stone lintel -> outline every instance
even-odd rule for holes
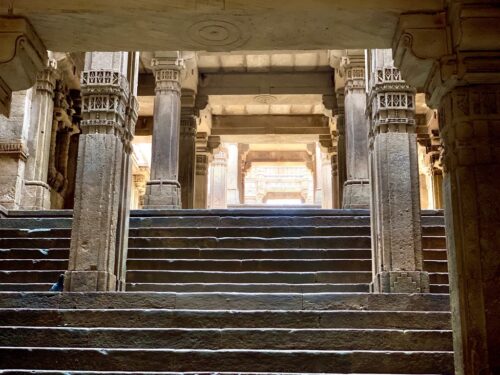
[[[8,116],[10,112],[10,104],[12,92],[28,89],[33,86],[36,81],[37,73],[45,68],[48,57],[46,49],[43,43],[39,38],[33,28],[27,20],[23,18],[5,17],[0,17],[0,114]]]

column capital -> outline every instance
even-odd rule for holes
[[[371,88],[367,105],[367,111],[371,116],[371,134],[375,136],[380,133],[394,132],[405,133],[415,133],[416,129],[415,110],[415,100],[416,90],[410,86],[402,79],[400,71],[396,68],[389,66],[376,68],[369,80]]]
[[[185,136],[196,137],[197,129],[197,118],[194,116],[191,115],[187,116],[182,116],[180,122],[180,132],[181,136]]]
[[[59,75],[57,71],[57,60],[53,59],[49,59],[46,68],[42,71],[37,74],[35,87],[37,93],[45,93],[50,96],[53,97],[56,84],[56,80]]]
[[[365,71],[365,59],[364,50],[348,50],[346,56],[342,57],[341,68],[345,73],[344,77],[345,79],[345,92],[355,90],[364,90],[366,86]]]
[[[184,68],[184,61],[180,57],[179,52],[156,52],[154,57],[151,62],[151,65],[156,83],[155,92],[159,93],[170,92],[172,91],[181,94],[181,73]]]
[[[124,131],[124,127],[129,103],[129,85],[126,77],[117,71],[109,70],[89,70],[82,73],[81,87],[82,101],[82,115],[81,128],[83,134],[92,133],[114,133],[121,136]]]
[[[465,4],[457,1],[451,1],[448,10],[435,13],[406,14],[401,16],[393,42],[393,46],[395,65],[399,67],[406,81],[420,91],[424,91],[427,95],[427,103],[436,109],[442,97],[456,86],[464,85],[500,83],[500,13],[497,6],[490,3]]]
[[[0,114],[9,115],[10,109],[11,96],[13,91],[25,90],[33,86],[36,81],[37,73],[45,68],[48,56],[46,49],[43,43],[27,20],[23,18],[5,17],[0,17]]]

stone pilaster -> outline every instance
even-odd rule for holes
[[[29,157],[26,164],[25,175],[24,188],[21,205],[22,209],[37,210],[50,209],[51,205],[50,194],[50,187],[48,184],[48,175],[51,141],[54,106],[54,91],[56,83],[57,73],[57,62],[54,60],[49,60],[48,68],[38,74],[36,83],[33,89],[33,94],[31,104],[30,122],[27,139],[27,146],[29,153]]]
[[[331,162],[332,158],[329,153],[322,153],[321,157],[322,173],[322,208],[327,209],[332,209],[332,200],[333,196],[332,189],[332,177]]]
[[[439,126],[444,149],[443,157],[444,177],[443,189],[448,253],[455,366],[455,374],[496,374],[500,369],[500,306],[498,297],[500,293],[500,235],[500,114],[500,19],[497,3],[484,1],[461,1],[449,0],[446,12],[402,15],[393,43],[395,62],[408,82],[426,93],[429,105],[439,110]]]
[[[180,137],[179,152],[180,156],[179,167],[179,181],[181,185],[182,201],[182,208],[186,209],[190,209],[194,208],[195,194],[196,152],[197,119],[192,113],[181,116],[180,133]]]
[[[239,155],[239,149],[237,143],[225,143],[225,147],[227,151],[227,205],[236,205],[240,204],[239,182],[239,178],[238,178],[240,166]]]
[[[220,148],[214,151],[213,161],[210,164],[210,173],[208,205],[210,209],[223,209],[227,208],[227,150]]]
[[[131,98],[127,75],[129,59],[129,52],[94,52],[86,54],[85,70],[82,74],[82,116],[77,169],[75,198],[69,268],[66,274],[65,291],[110,291],[121,290],[125,258],[121,252],[124,233],[120,222],[124,216],[123,210],[129,210],[123,203],[126,187],[124,181],[131,176],[126,176],[126,160],[129,150],[132,129],[129,118]]]
[[[183,64],[177,53],[163,53],[157,52],[152,62],[152,66],[156,82],[154,110],[154,123],[152,149],[151,179],[148,183],[145,200],[145,208],[181,209],[181,186],[179,182],[179,145],[181,110],[181,88],[180,79]]]
[[[331,164],[332,186],[332,208],[336,209],[340,209],[341,207],[339,181],[339,176],[338,157],[338,153],[335,154],[331,156]]]
[[[417,293],[429,292],[429,276],[423,269],[423,262],[420,217],[420,199],[415,110],[415,91],[402,80],[399,70],[393,67],[392,50],[372,50],[370,53],[372,69],[370,73],[370,91],[368,111],[371,115],[370,144],[371,198],[372,243],[374,258],[374,273],[373,288],[375,292],[388,293]]]
[[[34,85],[36,81],[37,73],[46,67],[47,53],[45,46],[27,20],[23,18],[9,17],[0,17],[0,115],[9,116],[12,96],[12,92],[29,89]]]
[[[209,155],[203,154],[197,154],[196,157],[196,165],[195,188],[195,197],[194,208],[199,209],[206,209],[208,204],[207,200],[208,178],[209,159]]]
[[[346,163],[346,151],[345,128],[345,96],[344,92],[345,90],[343,87],[336,92],[337,98],[337,105],[335,115],[337,131],[337,153],[336,158],[338,169],[338,208],[342,208],[343,204],[343,198],[344,186],[347,178]]]
[[[11,210],[19,209],[21,203],[24,181],[25,167],[29,154],[26,144],[25,135],[27,133],[29,125],[29,116],[25,115],[29,112],[32,90],[20,91],[13,93],[12,97],[10,118],[6,118],[0,115],[0,204],[6,208]]]
[[[365,60],[364,51],[349,51],[344,59],[343,68],[345,72],[345,133],[346,155],[346,182],[344,183],[343,202],[343,207],[347,209],[364,208],[369,208],[370,192],[368,176],[368,122],[365,115],[366,107],[366,103]]]

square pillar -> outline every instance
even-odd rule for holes
[[[22,209],[31,210],[39,210],[50,209],[51,205],[51,190],[48,184],[48,175],[54,107],[54,91],[56,83],[57,73],[57,62],[54,60],[49,60],[48,68],[38,74],[36,83],[33,89],[33,95],[31,103],[30,116],[30,123],[27,138],[27,144],[29,155],[26,165],[24,187],[21,205]]]
[[[14,210],[19,209],[21,205],[26,163],[29,153],[26,144],[26,137],[29,127],[29,110],[31,103],[32,90],[15,92],[12,96],[10,119],[0,115],[0,204],[7,209]]]
[[[373,260],[374,277],[372,287],[375,292],[386,293],[420,293],[429,292],[429,274],[423,271],[423,263],[419,179],[415,114],[415,90],[406,84],[401,78],[400,72],[393,67],[392,50],[371,50],[370,54],[372,70],[370,74],[370,93],[368,110],[371,114],[370,147],[371,197],[371,209]]]
[[[69,264],[69,268],[66,274],[65,291],[111,291],[122,289],[124,263],[127,257],[120,253],[123,241],[121,237],[126,235],[123,230],[124,210],[128,210],[128,206],[123,202],[128,179],[127,154],[133,128],[129,122],[131,97],[128,78],[129,52],[93,52],[86,54],[85,70],[82,74],[82,117],[76,179],[76,187]]]
[[[214,151],[213,159],[210,165],[209,180],[209,192],[208,207],[211,209],[223,209],[227,208],[227,150],[220,148]]]
[[[196,157],[196,165],[195,188],[195,192],[194,209],[206,209],[208,203],[207,199],[208,187],[208,175],[209,159],[209,155],[202,154],[198,154]]]

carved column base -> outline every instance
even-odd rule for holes
[[[148,181],[146,188],[145,202],[144,209],[178,209],[182,208],[181,201],[181,189],[180,184],[171,182],[153,181]]]
[[[23,195],[22,205],[22,209],[29,210],[45,210],[51,208],[51,190],[48,184],[40,181],[25,181]]]
[[[372,291],[379,293],[429,293],[429,276],[427,272],[423,271],[383,271],[376,275],[375,279],[372,285]]]
[[[116,290],[116,276],[112,273],[104,271],[66,271],[65,276],[64,287],[66,291],[79,292],[106,291]]]
[[[343,209],[368,209],[370,205],[370,196],[371,194],[369,180],[349,180],[344,183],[343,202]]]

